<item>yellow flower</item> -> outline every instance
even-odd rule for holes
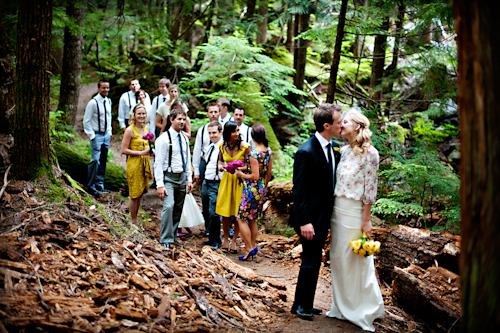
[[[371,248],[372,241],[367,241],[363,244],[363,248],[365,251],[369,251]]]
[[[360,249],[358,253],[359,256],[364,257],[365,257],[366,253],[366,251],[362,249]]]
[[[361,240],[357,239],[359,240],[350,241],[350,245],[353,250],[356,251],[360,249],[361,245]]]
[[[337,147],[332,148],[334,149],[334,151],[338,152],[341,150],[339,149],[341,148]]]
[[[378,252],[380,249],[381,243],[379,241],[375,241],[374,244],[374,252]]]

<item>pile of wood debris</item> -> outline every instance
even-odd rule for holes
[[[182,332],[210,332],[234,328],[256,330],[276,320],[276,316],[284,312],[283,305],[286,300],[285,285],[270,278],[260,278],[252,270],[239,265],[208,247],[194,251],[186,250],[164,250],[149,240],[138,237],[127,237],[118,241],[109,234],[110,226],[95,207],[92,218],[88,217],[88,207],[72,200],[57,204],[46,204],[39,202],[24,189],[20,193],[8,195],[8,202],[0,212],[0,278],[6,288],[0,292],[0,330],[32,331],[37,328],[49,331],[71,331],[92,332],[113,331]]]

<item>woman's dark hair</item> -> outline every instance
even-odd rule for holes
[[[136,100],[136,102],[139,98],[141,92],[143,92],[146,97],[146,93],[143,89],[139,89],[135,94]]]
[[[165,132],[166,131],[171,127],[172,121],[176,119],[176,117],[180,114],[187,116],[187,115],[182,106],[183,106],[184,103],[181,98],[177,97],[179,98],[174,99],[171,104],[170,107],[170,114],[167,118],[167,123],[165,128]],[[181,108],[174,108],[174,106],[181,106]]]
[[[251,134],[252,138],[255,142],[264,144],[267,147],[269,147],[269,142],[267,138],[267,134],[264,126],[260,124],[256,124],[252,126]]]
[[[223,136],[224,146],[227,146],[233,132],[235,132],[235,131],[238,126],[238,124],[234,121],[229,121],[224,125]],[[240,135],[237,140],[236,142],[236,146],[239,148],[242,140]]]

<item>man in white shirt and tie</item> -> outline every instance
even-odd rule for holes
[[[234,120],[232,116],[231,116],[229,112],[230,110],[230,103],[228,99],[226,98],[221,98],[217,100],[217,104],[219,105],[220,110],[220,114],[219,119],[218,119],[224,129],[224,125],[230,120]]]
[[[109,82],[104,79],[98,80],[98,93],[87,105],[84,116],[83,123],[84,130],[90,140],[91,158],[88,168],[87,177],[87,184],[90,194],[97,196],[101,195],[101,192],[110,192],[104,186],[105,173],[108,149],[110,144],[110,139],[112,134],[111,119],[111,112],[112,108],[111,101],[107,96],[109,93]]]
[[[161,135],[156,141],[156,153],[154,165],[154,173],[157,186],[157,191],[158,197],[163,201],[163,207],[161,215],[161,225],[160,242],[165,248],[169,249],[171,245],[182,246],[177,241],[176,231],[179,224],[186,194],[191,192],[193,187],[192,183],[191,160],[189,145],[189,141],[182,131],[185,125],[186,119],[186,114],[182,107],[182,100],[176,99],[172,103],[171,114],[170,112],[171,127]]]
[[[124,133],[129,124],[130,110],[137,104],[136,93],[141,87],[139,81],[135,78],[130,80],[129,91],[123,93],[120,98],[118,110],[118,119],[120,127]],[[147,104],[151,104],[149,93],[145,93],[146,97]]]
[[[203,158],[206,162],[205,178],[202,184],[201,194],[203,209],[203,214],[205,221],[206,231],[208,232],[209,240],[202,243],[217,248],[221,245],[220,231],[221,223],[220,216],[215,213],[218,191],[223,172],[219,171],[218,165],[219,153],[219,146],[222,142],[222,126],[217,120],[209,122],[208,127],[208,131],[211,143],[208,147],[207,152]]]
[[[250,143],[252,149],[256,148],[255,147],[255,144],[252,139],[251,134],[251,128],[245,124],[243,122],[246,116],[245,110],[241,107],[235,107],[235,108],[233,112],[233,116],[234,120],[238,125],[240,135],[243,141]]]
[[[160,94],[154,98],[152,104],[151,108],[148,113],[149,115],[149,132],[158,137],[161,129],[156,130],[155,122],[156,120],[156,113],[160,105],[164,102],[170,100],[170,96],[168,92],[168,88],[171,83],[169,79],[163,78],[158,81],[159,90]]]
[[[206,165],[203,159],[208,147],[211,142],[208,131],[209,124],[206,124],[198,129],[195,141],[193,152],[193,161],[194,177],[194,181],[201,184],[203,183],[204,170]],[[212,101],[207,108],[207,116],[209,120],[209,123],[213,121],[218,121],[220,110],[218,104]]]

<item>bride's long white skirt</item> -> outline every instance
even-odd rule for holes
[[[384,305],[382,296],[375,272],[373,255],[368,257],[361,257],[352,251],[349,242],[362,237],[361,224],[363,213],[363,206],[361,202],[343,197],[336,197],[331,222],[331,242],[330,257],[333,293],[333,301],[330,311],[325,315],[349,321],[368,331],[376,331],[372,321],[384,315]]]

